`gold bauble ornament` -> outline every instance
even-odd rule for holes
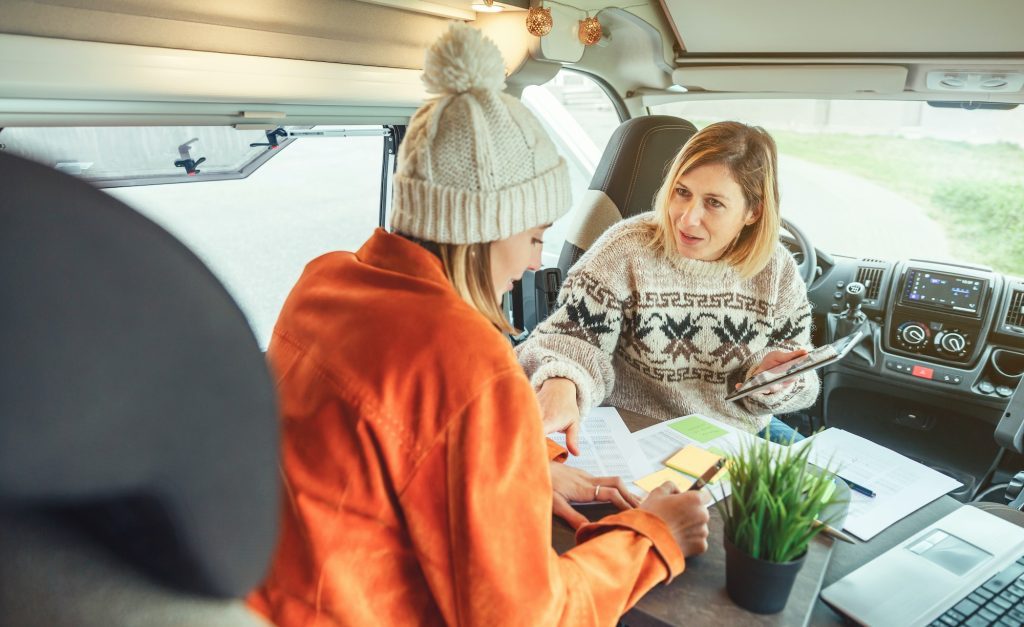
[[[550,8],[538,7],[530,8],[525,21],[528,32],[537,37],[542,37],[550,33],[552,29],[553,21]]]
[[[602,37],[602,26],[596,17],[588,17],[579,22],[579,27],[578,34],[580,42],[587,46],[596,44]]]

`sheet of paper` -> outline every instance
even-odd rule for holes
[[[660,469],[671,456],[687,445],[696,445],[703,449],[718,453],[723,451],[727,456],[731,452],[738,450],[744,441],[756,437],[741,431],[732,426],[709,417],[697,415],[668,420],[635,432],[633,437],[639,445],[648,463],[650,472]]]
[[[647,466],[645,475],[662,470],[669,458],[688,445],[693,445],[720,455],[728,456],[733,452],[738,451],[744,443],[756,438],[760,442],[759,438],[718,420],[704,416],[694,414],[689,416],[669,420],[638,431],[632,434],[641,449]],[[715,497],[720,500],[726,497],[731,491],[728,481],[719,481],[708,486],[707,490],[713,490]],[[780,445],[769,443],[772,447]]]
[[[570,455],[565,464],[584,470],[595,476],[619,476],[632,491],[641,494],[635,487],[634,481],[650,472],[639,445],[633,437],[617,411],[610,407],[597,407],[582,422],[579,445],[581,454],[577,456]],[[556,433],[547,436],[564,447],[565,443],[564,434]]]
[[[875,492],[876,497],[869,497],[851,490],[851,501],[843,528],[864,541],[870,539],[889,526],[962,484],[954,479],[866,439],[841,429],[830,428],[795,446],[812,445],[809,460],[815,465],[835,470],[840,477],[859,484]]]

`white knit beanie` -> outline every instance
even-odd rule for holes
[[[454,23],[427,52],[422,79],[429,93],[439,94],[415,112],[400,147],[395,181],[392,227],[395,231],[438,243],[470,244],[500,240],[539,225],[549,224],[569,210],[571,197],[567,166],[534,116],[520,101],[504,93],[504,62],[496,45],[477,30],[463,23]]]

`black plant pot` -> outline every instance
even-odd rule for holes
[[[759,614],[770,614],[782,611],[787,602],[796,577],[806,558],[806,552],[796,560],[783,563],[771,562],[753,557],[734,546],[729,539],[724,538],[724,545],[726,552],[726,584],[728,596],[740,607]]]

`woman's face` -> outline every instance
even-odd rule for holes
[[[511,290],[513,281],[519,280],[527,269],[535,270],[540,268],[544,233],[550,225],[541,225],[527,230],[507,238],[491,243],[490,254],[492,281],[497,292],[496,296],[500,300],[503,294]]]
[[[684,258],[711,261],[721,258],[739,235],[743,227],[757,221],[759,214],[748,208],[741,188],[725,165],[711,164],[690,170],[677,178],[671,193],[668,211],[673,226],[677,249]]]

